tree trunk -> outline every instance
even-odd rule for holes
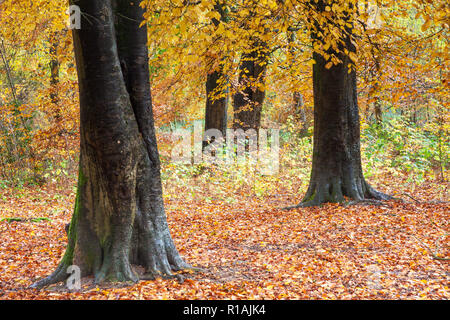
[[[212,71],[207,74],[206,87],[206,97],[205,120],[205,132],[210,129],[217,129],[222,133],[222,137],[225,138],[227,126],[227,114],[228,100],[229,93],[227,88],[223,88],[222,84],[217,81],[223,81],[227,78],[223,70],[223,64],[219,62],[218,66]],[[214,9],[220,14],[220,21],[227,21],[227,15],[226,11],[223,7],[223,3],[219,1],[214,5]],[[204,136],[203,147],[206,147],[210,142],[215,141],[213,137]],[[213,17],[212,21],[216,28],[221,22]],[[211,65],[215,65],[214,60]]]
[[[59,101],[58,96],[57,90],[57,86],[59,82],[59,70],[60,64],[57,57],[57,49],[59,45],[58,33],[54,32],[50,37],[50,47],[49,51],[50,57],[50,82],[51,88],[50,97],[52,104],[57,105]]]
[[[376,124],[377,126],[381,126],[382,124],[383,112],[382,114],[381,102],[379,97],[376,97],[376,99],[374,103],[374,112]]]
[[[57,51],[60,41],[58,32],[53,32],[50,36],[50,50],[49,48],[50,61],[49,65],[50,69],[50,100],[52,105],[51,112],[53,116],[57,134],[60,136],[64,133],[63,124],[63,117],[61,113],[61,106],[59,97],[58,92],[58,88],[60,80],[59,78],[60,68],[60,63],[57,56]]]
[[[205,116],[205,132],[209,129],[216,129],[221,132],[223,137],[226,137],[227,121],[228,91],[227,88],[221,92],[217,92],[219,84],[216,82],[220,79],[224,77],[224,75],[219,68],[219,70],[215,70],[207,75],[206,88],[207,99],[206,103]],[[225,97],[214,97],[219,94],[220,95],[225,95]]]
[[[304,105],[303,95],[299,92],[294,92],[292,97],[293,99],[294,108],[295,112],[295,119],[297,122],[301,127],[299,131],[300,136],[304,137],[307,136],[309,127],[309,123]]]
[[[293,107],[295,119],[297,123],[301,124],[301,128],[299,131],[300,136],[306,136],[308,131],[309,126],[309,122],[307,116],[302,93],[298,91],[294,91],[292,95]],[[296,35],[295,31],[289,31],[288,41],[290,45],[289,50],[290,58],[292,62],[291,65],[293,64],[296,54],[295,49]]]
[[[327,202],[343,202],[346,197],[357,200],[372,199],[386,200],[392,198],[375,190],[366,182],[362,171],[360,149],[360,135],[359,114],[357,100],[357,90],[356,73],[353,68],[349,73],[348,65],[352,63],[349,57],[343,53],[345,49],[341,47],[339,54],[332,48],[327,53],[336,55],[343,62],[328,69],[326,67],[327,61],[318,53],[313,53],[313,58],[316,62],[313,67],[314,119],[314,137],[312,171],[308,190],[300,206],[312,206]],[[349,28],[343,45],[350,52],[355,52],[357,48],[350,42],[351,28]],[[320,10],[325,10],[324,2],[319,1],[316,5]],[[314,41],[322,41],[317,32]]]
[[[379,58],[375,56],[374,50],[372,48],[372,54],[375,61],[375,70],[372,74],[371,76],[374,83],[373,93],[376,95],[374,105],[374,111],[375,121],[377,126],[381,126],[383,113],[382,114],[381,100],[379,96],[380,87],[379,83],[379,79],[378,79],[381,75],[380,65]]]
[[[68,244],[65,255],[54,273],[32,286],[38,288],[67,279],[66,269],[71,265],[79,266],[83,276],[94,275],[96,282],[108,281],[138,281],[139,277],[133,269],[131,264],[142,265],[146,270],[146,278],[157,276],[172,276],[171,271],[188,267],[176,250],[169,231],[163,204],[159,161],[153,119],[149,80],[146,28],[139,28],[143,13],[139,3],[121,0],[113,1],[101,1],[79,0],[77,4],[83,14],[81,30],[73,30],[75,52],[80,87],[80,138],[81,142],[78,187],[74,212],[68,233]]]
[[[261,122],[261,118],[262,106],[264,101],[265,95],[264,83],[266,70],[268,61],[268,55],[266,45],[259,40],[255,40],[250,52],[242,54],[240,66],[239,81],[239,90],[234,96],[234,105],[233,103],[234,114],[233,129],[254,129],[258,132]]]

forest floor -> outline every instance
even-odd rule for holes
[[[232,203],[209,198],[205,202],[202,193],[192,198],[183,198],[181,189],[178,197],[165,197],[169,225],[177,248],[188,263],[203,269],[203,272],[186,273],[184,282],[169,280],[142,281],[128,286],[94,285],[91,278],[83,279],[81,290],[73,292],[66,290],[64,285],[58,285],[39,291],[28,288],[34,281],[51,273],[56,267],[63,254],[67,239],[64,227],[70,220],[75,195],[74,180],[60,184],[0,190],[0,218],[22,218],[21,222],[3,219],[0,223],[0,299],[449,299],[449,219],[450,205],[437,190],[438,182],[426,181],[415,187],[414,193],[403,194],[410,189],[402,189],[403,182],[385,176],[388,191],[396,190],[405,201],[389,201],[380,206],[363,204],[348,206],[330,204],[314,208],[305,208],[283,211],[281,207],[297,203],[300,197],[291,190],[280,190],[277,194],[261,198],[242,193],[234,195],[236,202]]]

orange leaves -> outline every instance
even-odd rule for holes
[[[294,201],[286,195],[274,197],[267,196],[260,199],[237,193],[233,195],[237,201],[232,204],[217,200],[207,204],[204,200],[209,194],[207,185],[204,190],[197,193],[195,198],[187,200],[180,195],[187,191],[171,186],[167,193],[178,193],[181,197],[166,198],[168,220],[175,243],[186,260],[201,271],[180,272],[187,279],[182,283],[172,280],[141,281],[137,284],[125,287],[108,284],[100,286],[94,285],[91,278],[83,279],[80,292],[68,292],[63,284],[39,292],[25,289],[33,280],[49,273],[58,262],[66,244],[64,225],[69,220],[74,196],[67,186],[25,189],[20,195],[12,190],[4,190],[0,199],[0,212],[2,216],[12,216],[22,212],[24,217],[48,216],[52,221],[30,222],[0,222],[0,299],[396,299],[446,299],[450,298],[445,275],[447,262],[433,259],[423,244],[434,249],[437,242],[440,256],[448,256],[448,238],[441,237],[447,228],[449,206],[445,204],[389,202],[386,206],[354,206],[326,205],[322,207],[280,211],[276,209]],[[423,200],[433,197],[436,190],[432,185],[423,185],[415,197]],[[391,181],[398,187],[400,181]]]
[[[432,21],[433,20],[428,17],[425,21],[421,27],[421,31],[424,32],[429,28],[432,22]]]
[[[304,160],[305,168],[296,167],[293,176],[261,177],[244,167],[230,172],[212,168],[208,179],[180,177],[187,172],[166,166],[164,171],[175,171],[176,180],[165,179],[165,197],[170,225],[176,246],[189,262],[204,271],[182,273],[187,279],[182,283],[171,280],[144,281],[127,288],[93,285],[92,279],[85,279],[81,292],[68,293],[62,285],[49,291],[36,292],[25,289],[33,280],[49,273],[60,259],[66,244],[64,225],[70,218],[74,195],[68,192],[74,181],[68,180],[63,191],[55,188],[28,188],[21,199],[17,190],[0,189],[0,218],[48,217],[48,221],[0,221],[0,298],[89,299],[343,299],[378,298],[383,299],[450,298],[445,280],[446,262],[435,258],[448,258],[448,204],[409,204],[393,202],[384,207],[326,205],[320,208],[301,209],[285,212],[276,209],[295,201],[287,195],[303,190],[305,182],[298,178],[310,163]],[[211,22],[222,18],[208,0],[186,7],[181,0],[149,2],[148,18],[155,113],[159,122],[167,123],[176,120],[200,119],[205,75],[218,66],[222,58],[226,59],[225,70],[235,76],[240,53],[248,51],[249,38],[258,37],[274,50],[268,65],[268,80],[266,85],[259,84],[259,89],[268,91],[274,119],[282,122],[290,92],[301,92],[308,105],[312,105],[310,79],[313,50],[324,55],[327,69],[340,62],[330,51],[343,52],[350,58],[349,71],[355,65],[371,77],[360,86],[367,85],[371,103],[383,98],[390,103],[410,106],[414,98],[432,93],[435,98],[445,98],[445,76],[448,54],[442,44],[444,39],[438,27],[448,28],[448,10],[430,10],[440,8],[443,1],[428,1],[418,4],[413,14],[407,10],[410,3],[396,3],[400,10],[382,10],[383,19],[372,18],[368,11],[361,18],[367,26],[361,26],[358,21],[343,19],[348,7],[335,3],[326,7],[324,13],[310,12],[296,2],[286,0],[286,7],[273,0],[242,2],[247,6],[231,10],[232,19],[223,19],[217,25]],[[56,54],[48,56],[48,35],[62,28],[59,12],[64,2],[34,1],[31,8],[11,5],[22,1],[3,1],[0,19],[12,24],[7,28],[0,28],[0,35],[6,39],[11,52],[18,48],[19,57],[12,64],[13,71],[31,74],[26,80],[39,86],[29,99],[40,105],[23,104],[18,110],[24,118],[33,111],[47,115],[38,117],[40,130],[34,135],[33,148],[45,151],[45,158],[71,157],[77,149],[77,107],[75,69],[68,50],[72,48],[71,35],[63,34]],[[51,87],[41,79],[48,79],[48,61],[57,57],[61,66],[61,82]],[[356,53],[342,48],[342,40],[349,28],[354,28]],[[327,27],[318,34],[324,41],[311,44],[311,20]],[[419,198],[436,195],[438,186],[417,185]],[[10,105],[2,103],[2,120],[11,119],[14,113]],[[402,182],[396,175],[382,177],[397,188]],[[50,96],[59,92],[60,106],[52,104]],[[62,166],[51,172],[52,176],[65,174]],[[226,174],[233,175],[229,180],[220,180]],[[1,99],[11,93],[3,89]],[[26,94],[27,85],[17,91]],[[410,23],[414,14],[419,23]]]

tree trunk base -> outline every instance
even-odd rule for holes
[[[136,283],[142,280],[150,281],[158,278],[167,279],[175,279],[182,284],[185,278],[182,274],[174,274],[173,272],[188,270],[199,272],[203,270],[191,266],[185,262],[175,265],[167,265],[165,270],[163,272],[159,269],[146,269],[143,274],[138,274],[133,266],[127,260],[122,258],[121,260],[112,259],[108,262],[103,264],[102,268],[94,274],[95,284],[101,284],[106,282],[111,283],[119,282],[122,283],[126,282]],[[66,281],[70,275],[66,271],[71,265],[63,261],[62,261],[54,272],[50,275],[32,284],[29,288],[39,290],[52,285],[55,284]]]
[[[117,245],[110,244],[103,247],[102,262],[87,264],[85,260],[78,261],[74,252],[79,251],[83,246],[85,252],[87,250],[85,241],[78,241],[76,236],[78,233],[74,231],[78,224],[78,215],[75,214],[69,227],[68,237],[69,239],[65,255],[56,269],[51,275],[34,283],[30,288],[36,289],[40,289],[66,280],[70,275],[67,271],[71,265],[79,265],[82,276],[94,276],[96,285],[106,282],[127,282],[136,283],[140,280],[153,280],[157,278],[170,279],[177,279],[180,283],[184,279],[181,275],[172,273],[184,270],[198,270],[187,263],[183,260],[176,249],[170,236],[168,225],[164,223],[164,226],[158,230],[145,228],[146,223],[142,222],[136,222],[134,231],[136,236],[130,244],[130,251],[120,243]],[[143,272],[137,272],[133,266],[140,267],[146,270]],[[92,241],[88,241],[89,245],[92,245]],[[99,242],[96,247],[100,247]]]
[[[118,249],[113,251],[115,252],[108,253],[104,259],[102,267],[99,271],[95,273],[95,283],[99,284],[106,281],[111,282],[131,282],[136,283],[139,281],[139,277],[136,273],[132,268],[129,262],[127,255],[123,251],[125,250]]]
[[[319,206],[324,203],[335,203],[348,204],[353,202],[358,203],[366,201],[385,201],[395,199],[391,196],[373,189],[363,178],[350,182],[343,179],[330,179],[326,181],[314,182],[316,181],[311,182],[310,186],[302,202],[296,205],[282,208],[282,210],[289,210],[297,208],[302,208],[306,207]],[[348,199],[354,200],[349,202]]]
[[[50,275],[34,283],[30,286],[31,289],[35,289],[39,290],[46,287],[51,285],[54,284],[65,281],[68,277],[67,268],[70,266],[64,263],[62,261],[58,266],[56,270]]]

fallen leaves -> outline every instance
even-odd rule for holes
[[[184,272],[185,282],[158,279],[125,286],[95,285],[90,277],[83,280],[80,292],[70,292],[61,284],[39,291],[26,289],[33,281],[52,272],[63,254],[66,243],[64,225],[69,221],[74,194],[69,187],[48,186],[49,189],[29,188],[20,198],[8,190],[0,203],[1,218],[13,215],[29,221],[0,221],[0,299],[394,299],[449,299],[448,280],[449,275],[448,262],[434,259],[427,247],[441,257],[449,257],[448,235],[448,215],[450,207],[447,203],[407,202],[389,202],[389,207],[366,205],[344,206],[329,204],[319,208],[301,208],[285,212],[277,209],[296,200],[287,196],[261,199],[238,195],[237,203],[231,204],[225,201],[202,202],[199,194],[198,200],[166,199],[168,220],[176,246],[187,261],[195,267],[201,268],[204,272]],[[49,218],[31,222],[32,217]],[[26,201],[32,196],[37,201]]]

